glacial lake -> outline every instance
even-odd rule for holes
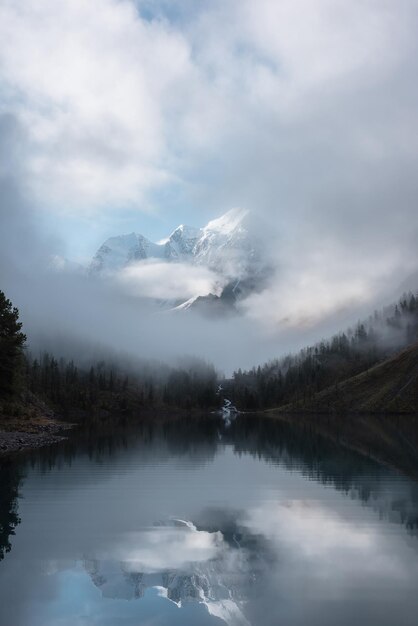
[[[395,470],[309,428],[255,416],[240,416],[228,426],[213,414],[201,419],[172,419],[105,425],[72,433],[66,442],[22,456],[0,460],[0,626],[204,626],[208,625],[296,626],[415,626],[418,622],[418,482]]]

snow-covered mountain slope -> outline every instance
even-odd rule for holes
[[[212,274],[216,288],[210,293],[197,291],[191,299],[189,294],[178,294],[177,302],[171,302],[168,307],[183,310],[190,309],[207,312],[211,315],[218,315],[234,308],[236,301],[244,298],[250,293],[262,289],[266,277],[269,273],[269,267],[263,246],[255,229],[249,212],[241,209],[233,209],[199,229],[180,225],[165,239],[157,243],[152,242],[141,234],[133,233],[109,238],[98,250],[91,263],[89,271],[92,276],[101,276],[116,275],[123,270],[141,262],[180,263],[209,269]],[[182,271],[186,271],[183,264]]]
[[[160,259],[168,261],[189,260],[193,257],[193,251],[201,235],[201,230],[180,225],[171,234],[168,238],[158,243],[154,243],[142,235],[134,233],[112,237],[105,241],[94,256],[90,268],[91,272],[113,272],[121,269],[134,262],[149,259]]]
[[[147,259],[158,259],[168,261],[181,261],[204,265],[230,279],[236,279],[246,277],[255,271],[261,260],[256,241],[247,222],[248,212],[238,209],[233,209],[221,217],[208,223],[204,228],[198,229],[181,225],[174,230],[169,237],[158,243],[154,243],[142,235],[134,233],[112,237],[105,241],[93,258],[90,269],[94,273],[103,273],[117,271],[132,263]]]
[[[169,260],[182,260],[190,258],[193,254],[195,246],[201,235],[201,230],[183,225],[181,225],[175,229],[165,243],[165,257]]]
[[[112,272],[120,269],[131,263],[150,258],[164,258],[164,254],[165,246],[153,243],[143,236],[135,233],[108,238],[99,249],[92,260],[90,269],[94,272]]]
[[[258,272],[262,263],[261,246],[252,228],[249,211],[233,209],[221,217],[208,223],[202,230],[202,234],[194,249],[194,256],[197,263],[205,265],[229,278],[230,280],[246,278],[250,275]]]

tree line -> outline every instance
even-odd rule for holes
[[[365,321],[359,322],[356,326],[302,350],[297,354],[283,357],[246,371],[239,370],[234,372],[232,380],[224,382],[226,392],[238,408],[252,410],[276,407],[297,401],[307,402],[319,391],[366,370],[383,360],[398,350],[409,345],[418,340],[418,295],[411,292],[405,295],[395,304],[376,312]]]
[[[161,363],[153,367],[145,365],[127,370],[101,360],[88,367],[77,366],[73,360],[57,359],[51,354],[45,353],[39,358],[27,357],[25,377],[30,391],[51,404],[61,412],[67,414],[77,409],[81,411],[107,411],[119,413],[130,412],[144,408],[162,408],[166,407],[186,409],[215,407],[219,401],[216,396],[217,382],[217,374],[213,366],[197,359],[176,368]]]

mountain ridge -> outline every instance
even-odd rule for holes
[[[264,248],[261,244],[256,227],[248,210],[242,209],[232,209],[220,217],[210,221],[200,229],[182,224],[175,228],[169,236],[157,242],[153,242],[143,235],[135,232],[108,238],[99,248],[93,258],[89,268],[89,275],[95,277],[105,277],[114,275],[135,264],[143,262],[181,263],[209,269],[216,276],[217,292],[201,292],[173,301],[170,308],[183,311],[195,310],[202,314],[221,315],[235,310],[235,303],[251,293],[262,289],[271,271]]]
[[[160,260],[169,262],[184,261],[206,266],[230,277],[237,278],[250,272],[255,259],[260,255],[255,237],[248,222],[249,211],[241,209],[232,209],[219,218],[210,221],[201,229],[182,224],[175,228],[169,236],[157,242],[153,242],[142,234],[134,232],[110,237],[101,245],[95,254],[90,265],[90,273],[99,274],[117,271],[134,262],[151,259]]]
[[[134,262],[152,259],[168,261],[187,261],[212,267],[216,266],[219,271],[219,254],[221,250],[221,256],[229,256],[222,253],[234,249],[239,251],[241,247],[254,252],[249,229],[244,222],[249,212],[241,209],[232,209],[219,218],[212,220],[202,228],[197,228],[181,224],[175,228],[169,236],[157,242],[152,241],[143,235],[135,232],[109,237],[99,248],[94,256],[90,265],[90,273],[104,273],[117,271]],[[238,247],[237,242],[244,245]]]
[[[418,409],[418,341],[392,356],[354,376],[350,377],[319,392],[310,401],[298,401],[273,410],[282,412],[295,411],[342,413],[416,413]]]

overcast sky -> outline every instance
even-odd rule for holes
[[[200,226],[235,206],[249,209],[269,224],[277,239],[277,262],[281,269],[276,289],[269,292],[268,306],[283,319],[290,312],[319,308],[325,315],[351,302],[367,302],[389,287],[396,288],[418,266],[418,66],[418,3],[414,0],[137,0],[0,0],[0,160],[2,184],[7,191],[0,198],[3,236],[18,221],[26,221],[56,251],[72,260],[87,260],[107,236],[134,231],[158,240],[180,223]],[[266,319],[266,297],[255,297],[248,306],[251,319]],[[23,202],[26,213],[18,213]]]

